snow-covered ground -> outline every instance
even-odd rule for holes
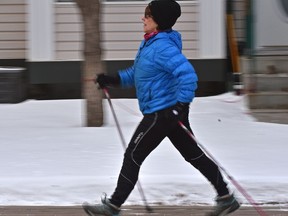
[[[104,101],[105,125],[99,128],[84,127],[83,111],[84,105],[84,100],[59,100],[41,101],[30,100],[17,104],[0,104],[0,141],[1,145],[0,158],[0,205],[77,205],[85,201],[99,201],[103,191],[109,195],[113,192],[121,165],[123,157],[123,150],[116,126],[106,100]],[[192,104],[190,118],[191,125],[198,140],[258,203],[275,204],[287,209],[288,197],[288,125],[256,122],[246,109],[244,96],[236,96],[231,93],[227,93],[222,95],[209,97],[197,97]],[[162,143],[147,159],[141,168],[140,181],[149,204],[185,205],[206,204],[213,204],[215,193],[209,183],[189,164],[185,161],[166,138]],[[136,99],[113,99],[112,101],[127,143],[141,118]],[[126,204],[142,204],[141,198],[136,187]],[[237,191],[233,184],[228,184],[242,202],[247,203],[246,199]]]

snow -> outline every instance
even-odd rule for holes
[[[109,195],[113,192],[121,166],[123,157],[123,147],[112,115],[108,103],[104,100],[105,125],[101,127],[85,127],[84,106],[84,100],[50,100],[44,101],[28,100],[18,104],[0,104],[0,141],[1,145],[0,162],[1,166],[0,179],[0,205],[78,205],[85,201],[99,201],[103,191]],[[245,102],[245,96],[237,96],[229,93],[215,96],[195,98],[191,106],[190,121],[193,130],[200,144],[204,146],[242,187],[259,203],[267,205],[274,204],[287,209],[288,197],[288,174],[287,170],[288,158],[288,125],[258,122],[250,115]],[[208,205],[213,204],[215,195],[213,188],[200,173],[184,160],[169,141],[165,139],[161,144],[147,159],[142,166],[140,174],[140,181],[149,204],[180,205]],[[127,143],[141,118],[136,99],[113,99],[112,102],[126,141]],[[125,204],[143,204],[136,186]],[[244,204],[250,204],[226,177],[225,178],[231,189]]]

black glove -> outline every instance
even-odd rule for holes
[[[185,111],[188,111],[189,109],[189,103],[187,103],[177,102],[175,105],[167,109],[165,113],[166,118],[176,121],[182,120],[182,118],[185,113]]]
[[[102,89],[108,86],[116,86],[120,84],[120,79],[119,75],[115,76],[108,76],[104,74],[99,74],[96,79],[96,81]]]

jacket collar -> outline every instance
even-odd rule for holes
[[[156,32],[148,33],[144,34],[144,38],[146,42],[147,41],[151,38],[158,34],[160,32],[158,31],[154,31]]]

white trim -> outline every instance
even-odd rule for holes
[[[200,14],[199,33],[199,40],[200,58],[210,59],[219,58],[225,58],[226,49],[225,36],[225,0],[199,0],[200,6],[199,10]]]
[[[54,59],[54,44],[55,46],[54,39],[54,0],[28,0],[28,32],[28,48],[27,57],[28,61],[50,61]]]

